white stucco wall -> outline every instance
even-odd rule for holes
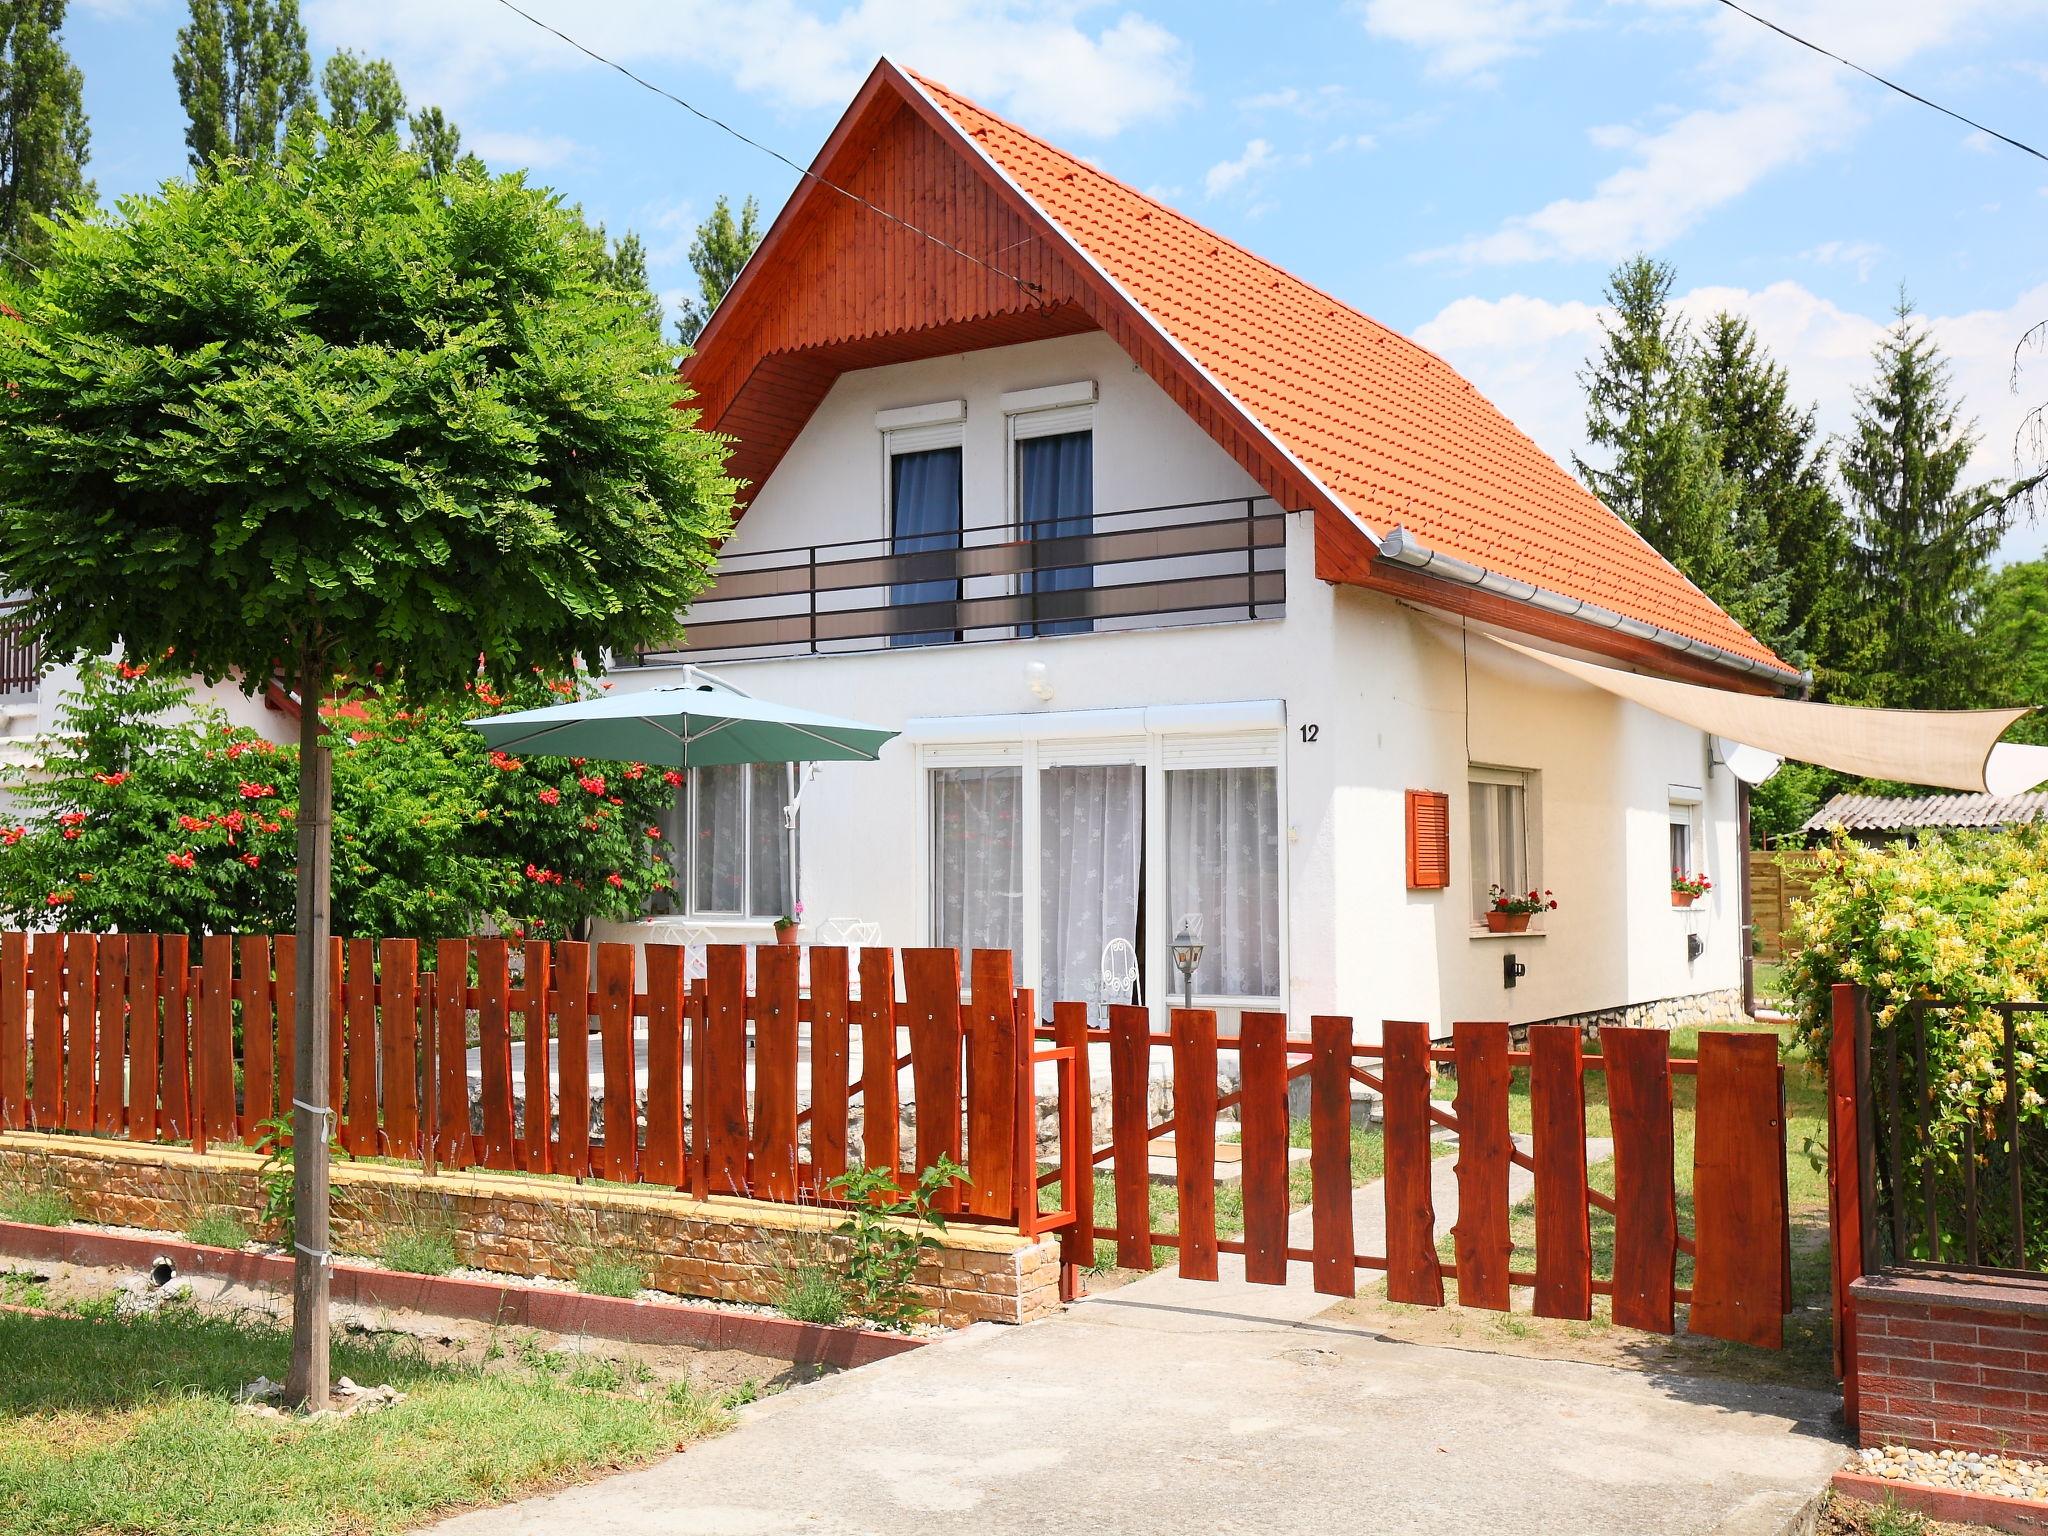
[[[1369,1030],[1385,1017],[1533,1019],[1732,987],[1739,978],[1734,780],[1709,764],[1703,736],[1514,656],[1381,595],[1317,582],[1307,516],[1289,517],[1287,614],[1282,619],[720,664],[713,670],[748,692],[894,727],[940,718],[1277,700],[1284,709],[1282,785],[1288,934],[1286,1004],[1298,1028],[1314,1013],[1350,1014]],[[1097,511],[1255,493],[1251,480],[1104,336],[1084,336],[866,371],[843,377],[755,501],[730,546],[734,553],[884,533],[883,454],[873,412],[954,397],[968,400],[963,476],[968,524],[1000,521],[1005,503],[1002,391],[1095,378]],[[809,919],[872,919],[888,945],[929,943],[919,747],[903,737],[873,765],[825,765],[803,797],[803,897]],[[1540,774],[1540,817],[1532,823],[1541,880],[1562,902],[1537,935],[1474,937],[1466,833],[1468,760]],[[1404,794],[1411,787],[1450,792],[1453,884],[1446,892],[1410,892],[1405,887]],[[1717,887],[1691,915],[1675,914],[1668,899],[1668,786],[1704,790],[1702,860]],[[620,690],[677,682],[674,669],[625,667],[612,674]],[[1511,949],[1529,970],[1514,989],[1502,987],[1501,956]],[[728,924],[720,937],[766,938],[765,925]],[[1163,975],[1164,931],[1152,935],[1154,986]],[[1028,667],[1041,666],[1050,701],[1032,695]],[[1688,930],[1706,940],[1699,961],[1685,959]]]

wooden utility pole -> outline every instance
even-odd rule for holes
[[[329,1204],[330,1078],[328,1000],[330,981],[332,779],[330,752],[321,740],[320,706],[326,684],[320,668],[309,661],[300,678],[300,791],[297,824],[297,927],[294,1103],[293,1107],[294,1266],[292,1350],[287,1382],[287,1400],[311,1413],[327,1406],[329,1394],[329,1317],[330,1271]]]

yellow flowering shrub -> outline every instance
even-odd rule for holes
[[[1795,1000],[1797,1033],[1816,1059],[1824,1060],[1831,1032],[1831,988],[1840,981],[1860,982],[1870,994],[1874,1064],[1885,1060],[1888,1033],[1897,1036],[1903,1102],[1917,1111],[1924,1042],[1934,1110],[1924,1142],[1909,1129],[1903,1148],[1909,1189],[1931,1159],[1948,1205],[1960,1198],[1965,1161],[1975,1161],[1978,1185],[2001,1192],[1979,1207],[1985,1262],[2011,1264],[2010,1207],[2005,1199],[2007,1095],[2019,1092],[2030,1265],[2048,1263],[2048,1014],[2017,1015],[2013,1082],[2006,1080],[2003,1018],[1975,1003],[2048,1001],[2048,828],[2037,827],[1872,849],[1838,838],[1835,860],[1817,872],[1811,898],[1795,906],[1787,929],[1787,987]],[[1959,1259],[1960,1209],[1944,1213],[1942,1252],[1920,1256]],[[1917,999],[1964,1004],[1925,1011],[1925,1042],[1908,1005]]]

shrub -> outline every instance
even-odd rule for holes
[[[891,1169],[865,1166],[854,1168],[832,1181],[831,1190],[850,1205],[838,1231],[851,1240],[845,1272],[855,1308],[862,1316],[884,1327],[905,1328],[927,1309],[912,1290],[917,1267],[926,1253],[936,1248],[946,1220],[933,1206],[937,1195],[951,1184],[965,1180],[965,1169],[944,1156],[923,1171],[913,1190],[902,1192]]]

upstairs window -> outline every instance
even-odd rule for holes
[[[902,556],[958,551],[962,545],[963,511],[962,481],[965,401],[953,401],[877,413],[877,423],[883,428],[887,460],[888,523],[891,555]],[[933,628],[893,633],[888,640],[893,647],[947,643],[959,639],[957,614],[948,610],[962,597],[956,561],[944,558],[928,562],[943,573],[936,579],[901,582],[891,585],[889,599],[892,610],[914,605],[944,605],[923,616],[939,621]]]
[[[1004,395],[1014,456],[1015,517],[1021,539],[1037,547],[1037,558],[1019,578],[1018,592],[1031,595],[1087,591],[1093,580],[1092,567],[1077,562],[1086,547],[1082,543],[1094,530],[1093,427],[1095,386],[1092,381]],[[1090,618],[1072,614],[1072,604],[1055,598],[1049,605],[1031,604],[1029,610],[1069,614],[1019,625],[1019,635],[1083,633],[1093,629]]]

